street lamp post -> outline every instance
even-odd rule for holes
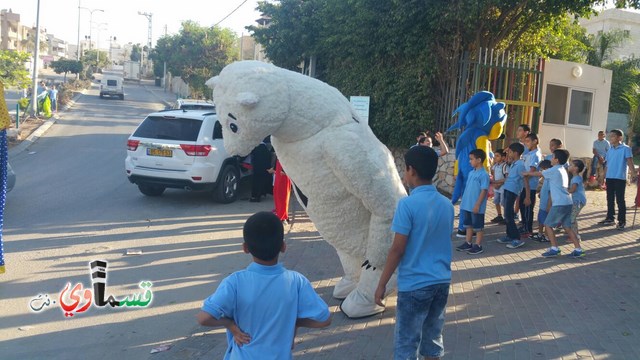
[[[81,10],[86,10],[90,12],[90,30],[89,39],[91,36],[92,18],[93,14],[95,11],[104,12],[104,10],[100,9],[91,9],[86,7],[82,7],[79,0],[78,5],[78,32],[77,36],[78,40],[78,49],[77,60],[80,60],[80,18]],[[91,48],[91,40],[89,44],[90,50]]]
[[[38,0],[37,3],[36,24],[35,39],[34,62],[33,71],[32,86],[32,90],[31,105],[32,103],[31,111],[31,115],[34,116],[38,113],[37,112],[37,95],[38,65],[39,52],[40,30],[39,18],[40,12],[40,0]]]
[[[100,27],[103,25],[108,25],[108,23],[99,23],[97,27],[97,34],[96,53],[96,67],[100,66],[99,65],[99,51],[100,31],[103,30],[107,30],[107,28],[105,27]]]

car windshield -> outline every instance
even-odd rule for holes
[[[202,124],[202,120],[156,116],[150,116],[145,119],[132,136],[146,138],[185,141],[196,141]]]
[[[210,104],[185,104],[181,105],[180,109],[185,110],[211,110],[215,111],[215,106]]]

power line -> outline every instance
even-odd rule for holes
[[[217,23],[213,25],[216,26],[218,25],[225,20],[241,7],[241,6],[245,4],[248,0],[244,0],[243,2],[227,15],[221,20]]]

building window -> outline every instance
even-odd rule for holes
[[[561,125],[565,125],[565,119],[567,100],[567,93],[568,88],[561,86],[548,84],[545,99],[544,123]]]
[[[593,100],[593,95],[591,92],[587,92],[578,90],[571,90],[571,96],[568,123],[574,125],[586,126],[590,126],[591,112]]]
[[[591,119],[593,103],[593,92],[575,89],[563,86],[548,84],[545,99],[545,106],[543,122],[547,124],[564,125],[591,126]]]

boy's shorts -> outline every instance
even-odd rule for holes
[[[503,205],[504,200],[503,199],[503,193],[501,192],[494,192],[493,204],[498,205]]]
[[[573,205],[562,205],[560,206],[552,206],[545,220],[544,224],[545,226],[554,227],[559,224],[566,228],[571,228],[571,214]]]
[[[484,227],[484,213],[480,214],[475,214],[469,211],[465,210],[461,210],[464,215],[464,222],[463,224],[465,228],[473,228],[474,231],[482,231]]]
[[[442,357],[444,353],[442,332],[445,321],[444,317],[449,291],[449,283],[445,283],[427,286],[413,291],[398,292],[397,299],[394,350],[394,359],[418,359],[418,351],[421,357]]]
[[[548,212],[544,210],[539,210],[537,218],[538,223],[541,224],[545,224],[545,221],[548,215]]]

